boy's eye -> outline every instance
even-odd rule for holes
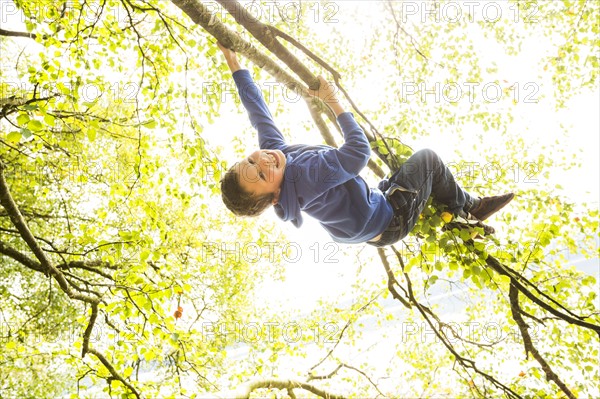
[[[254,164],[254,161],[250,158],[248,158],[249,165],[250,164]]]
[[[259,177],[263,180],[265,180],[265,176],[264,173],[260,172],[259,175]]]

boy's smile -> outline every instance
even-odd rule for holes
[[[240,178],[240,185],[243,190],[256,196],[260,196],[272,193],[275,195],[273,202],[274,204],[278,202],[280,192],[280,188],[283,181],[283,177],[286,164],[286,158],[282,151],[278,150],[257,150],[235,166],[237,172]]]

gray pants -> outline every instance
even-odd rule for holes
[[[389,226],[383,233],[381,238],[376,242],[369,242],[369,244],[379,247],[393,244],[407,236],[414,227],[430,195],[439,203],[447,206],[449,212],[456,213],[461,210],[470,208],[473,201],[472,197],[457,184],[451,172],[436,153],[428,149],[424,149],[415,153],[388,179],[384,179],[379,183],[378,188],[385,193],[386,197],[394,209],[394,214]]]

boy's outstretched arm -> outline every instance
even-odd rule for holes
[[[342,104],[335,94],[337,90],[335,86],[327,81],[321,76],[319,76],[320,86],[318,90],[308,90],[310,95],[318,97],[330,107],[335,114],[344,135],[345,143],[335,150],[335,155],[327,154],[327,157],[332,156],[326,160],[329,166],[338,164],[342,167],[336,170],[334,179],[329,179],[333,185],[340,184],[352,178],[356,177],[367,164],[371,154],[370,145],[362,129],[355,120],[352,112],[346,112]]]
[[[249,71],[241,67],[235,52],[225,47],[221,43],[217,43],[223,54],[232,73],[232,76],[236,84],[240,98],[245,109],[247,110],[251,124],[257,130],[260,149],[275,149],[284,150],[287,146],[284,137],[277,127],[264,100],[263,96],[260,89],[251,78]]]

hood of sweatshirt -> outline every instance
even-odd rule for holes
[[[295,179],[288,179],[284,174],[284,178],[282,184],[278,203],[274,205],[276,215],[284,221],[289,221],[296,227],[300,227],[303,223],[303,219],[296,189]],[[289,178],[290,174],[290,169],[294,168],[293,160],[295,157],[289,154],[286,157],[287,161],[286,174]]]

